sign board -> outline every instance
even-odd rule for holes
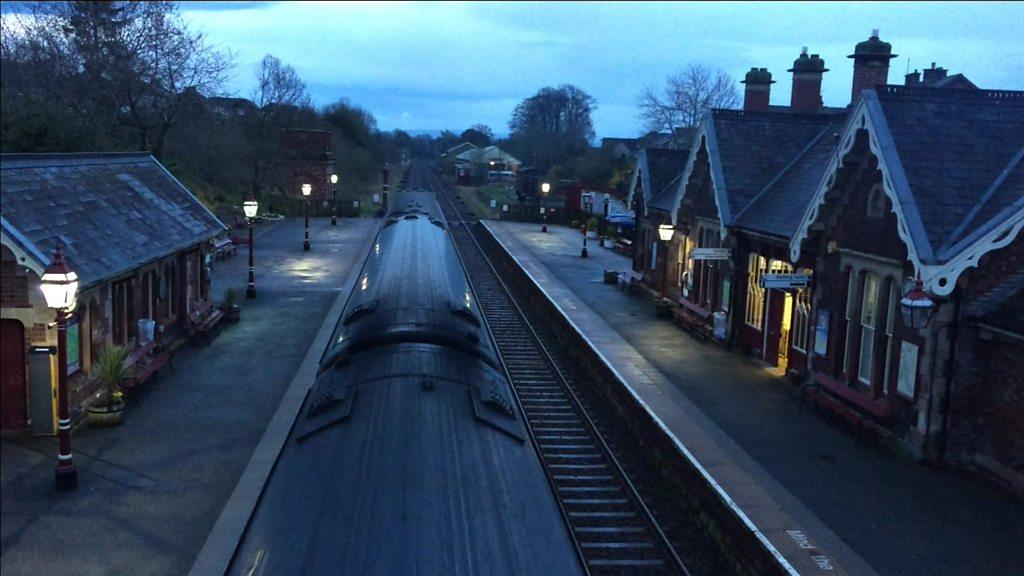
[[[509,210],[509,206],[507,203],[503,203],[502,206],[502,212],[508,212]]]
[[[761,282],[762,287],[768,289],[777,289],[806,288],[809,284],[811,279],[809,274],[795,274],[770,273],[762,275]]]
[[[539,210],[540,210],[540,214],[545,214],[545,207],[541,206]]]
[[[913,398],[915,393],[918,358],[918,346],[902,340],[901,344],[897,388],[899,393],[908,397]]]
[[[496,200],[495,199],[491,199],[490,202],[490,207],[492,208],[496,208],[497,204]]]
[[[66,373],[69,375],[73,374],[80,369],[80,325],[77,317],[73,316],[68,321],[66,327],[66,340],[67,344],[66,359]]]
[[[827,347],[829,327],[830,312],[826,309],[819,309],[815,329],[814,351],[816,355],[827,356]]]
[[[374,193],[372,199],[373,203],[377,204],[381,202],[381,197],[380,193]]]
[[[690,251],[690,258],[694,260],[729,260],[731,257],[731,250],[726,248],[696,248]]]

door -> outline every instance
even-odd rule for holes
[[[780,342],[782,334],[782,320],[785,307],[785,293],[776,289],[768,289],[765,324],[765,336],[763,358],[774,366],[778,366],[780,347]]]
[[[2,393],[0,400],[0,412],[2,412],[0,427],[4,430],[24,430],[27,425],[27,388],[26,384],[24,328],[20,321],[11,319],[2,319],[0,323],[0,369],[0,386]]]
[[[790,325],[793,314],[793,295],[788,291],[784,293],[784,304],[783,313],[781,319],[781,325],[778,356],[778,366],[784,369],[788,367],[788,353],[790,346]]]

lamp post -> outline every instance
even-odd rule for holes
[[[582,227],[583,240],[583,244],[581,254],[581,258],[588,258],[587,235],[587,226],[585,223]]]
[[[59,446],[57,467],[55,473],[55,488],[59,491],[70,491],[77,488],[77,470],[74,465],[71,449],[70,435],[71,423],[67,393],[67,319],[75,307],[78,284],[78,277],[67,262],[58,244],[54,251],[52,263],[45,270],[41,278],[40,287],[49,308],[55,310],[58,341],[58,430]]]
[[[332,187],[331,199],[332,201],[332,208],[331,225],[336,226],[337,205],[336,194],[336,185],[338,181],[338,174],[332,174],[330,178],[331,179]]]
[[[667,271],[669,263],[668,252],[668,247],[674,233],[674,228],[672,224],[661,224],[658,229],[659,237],[663,245],[663,254],[664,262],[661,287],[661,297],[665,298],[666,287],[667,283]]]
[[[541,184],[541,208],[540,208],[542,216],[542,232],[548,232],[546,222],[547,222],[546,203],[546,197],[550,190],[550,185],[547,181]]]
[[[253,225],[258,209],[258,203],[251,194],[243,203],[243,209],[248,225],[248,284],[246,294],[246,299],[256,299],[256,294],[254,280],[254,246]]]
[[[382,208],[385,215],[388,211],[388,201],[389,185],[388,181],[389,175],[389,165],[387,162],[382,170]],[[404,150],[403,152],[403,165],[404,163]]]
[[[906,292],[904,296],[900,301],[901,314],[903,322],[908,328],[915,329],[919,329],[927,327],[933,313],[935,304],[929,297],[923,287],[923,283],[918,275],[911,289]]]
[[[310,236],[309,213],[309,198],[312,188],[310,184],[303,184],[301,188],[305,201],[305,238],[303,246],[303,251],[310,251]]]

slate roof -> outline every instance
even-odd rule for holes
[[[646,148],[642,166],[646,168],[647,181],[649,188],[645,186],[646,200],[651,208],[670,213],[673,211],[674,188],[685,169],[687,160],[689,156],[689,149]]]
[[[519,160],[507,152],[501,149],[497,146],[492,145],[482,148],[477,148],[469,149],[457,155],[456,159],[461,161],[473,163],[484,163],[492,161],[508,164],[521,164]]]
[[[799,217],[813,198],[838,147],[833,136],[841,129],[844,116],[837,116],[820,131],[792,162],[777,175],[742,211],[735,219],[735,226],[748,230],[781,237],[789,241],[798,230],[800,222]]]
[[[41,267],[48,265],[58,237],[71,264],[80,277],[81,289],[97,284],[143,265],[219,235],[227,228],[157,161],[147,153],[91,154],[0,154],[0,209],[3,232]]]
[[[1024,327],[1020,321],[1024,316],[1024,270],[1020,270],[1004,279],[1002,282],[969,303],[965,309],[966,315],[978,322],[1005,329],[1018,334],[1024,333]]]
[[[891,140],[906,180],[904,204],[912,203],[919,219],[907,219],[916,243],[927,240],[927,251],[918,246],[918,254],[932,254],[922,260],[945,261],[958,253],[963,246],[1024,207],[1024,92],[981,90],[955,90],[919,87],[885,86],[865,93],[870,110],[876,106],[885,123],[879,130],[881,140]]]
[[[712,125],[715,143],[709,146],[713,163],[717,163],[722,180],[717,182],[715,192],[722,223],[729,227],[734,224],[736,218],[755,198],[763,190],[809,146],[835,118],[834,114],[807,114],[741,111],[715,109],[708,120]]]

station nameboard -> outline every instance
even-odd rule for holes
[[[698,248],[691,250],[690,258],[694,260],[727,260],[731,258],[731,250],[727,248]]]
[[[807,274],[780,274],[764,274],[761,279],[762,288],[771,289],[806,288],[810,284],[811,276]]]

